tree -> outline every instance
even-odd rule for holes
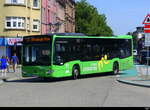
[[[96,8],[88,3],[87,2],[86,0],[82,0],[76,3],[76,18],[75,16],[76,22],[76,32],[78,33],[82,33],[90,35],[104,35],[111,36],[113,35],[113,31],[112,30],[107,24],[106,20],[106,16],[103,14],[99,14]]]

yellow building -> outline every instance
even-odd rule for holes
[[[41,0],[0,0],[0,21],[1,19],[0,26],[0,36],[9,37],[24,36],[28,35],[41,34],[40,24],[41,16]]]
[[[6,55],[10,57],[10,59],[14,52],[18,54],[19,59],[21,59],[21,48],[20,44],[15,44],[15,42],[20,41],[23,36],[41,34],[41,30],[40,26],[41,22],[41,0],[0,0],[0,38],[6,39],[5,40],[5,46],[0,45],[0,58],[2,55]]]

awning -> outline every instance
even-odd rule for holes
[[[23,38],[5,38],[5,45],[10,46],[18,45],[18,46],[23,44],[21,43],[19,43],[23,41]]]

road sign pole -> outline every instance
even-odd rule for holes
[[[148,74],[149,70],[148,71],[149,65],[149,45],[147,48],[147,71],[146,75],[148,78]]]
[[[145,21],[144,19],[143,24],[146,26],[144,26],[145,40],[145,45],[147,48],[147,70],[146,75],[148,78],[149,66],[149,59],[150,55],[149,57],[150,53],[149,55],[150,50],[149,52],[150,42],[150,14],[149,14],[145,17]]]
[[[149,73],[148,75],[149,71],[149,56],[150,58],[149,54],[150,50],[149,52],[150,40],[150,33],[146,33],[145,36],[145,45],[147,48],[147,58],[146,56],[147,60],[147,68],[146,77],[148,77]]]

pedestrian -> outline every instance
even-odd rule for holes
[[[14,53],[14,56],[12,56],[11,62],[13,66],[13,71],[16,72],[17,64],[18,62],[19,64],[18,56],[17,58],[16,53]]]
[[[1,65],[2,75],[0,76],[4,77],[5,76],[6,78],[6,73],[7,69],[6,71],[7,65],[7,58],[6,60],[5,56],[2,56],[1,60],[0,58]]]
[[[9,60],[8,56],[6,56],[7,62],[7,72],[9,72],[9,71],[10,59]]]

